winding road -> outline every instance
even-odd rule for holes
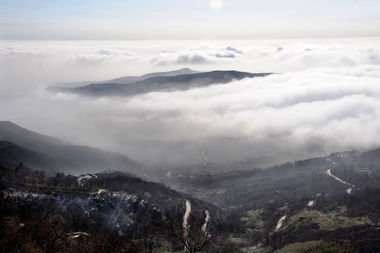
[[[332,175],[332,170],[335,166],[335,162],[333,162],[333,167],[326,170],[327,175],[331,177],[337,181],[348,186],[349,186],[349,188],[345,190],[347,194],[351,194],[353,189],[356,186],[352,184],[345,181],[338,177],[333,174]]]

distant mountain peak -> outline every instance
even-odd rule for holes
[[[206,72],[199,72],[192,70],[189,68],[182,68],[182,69],[166,72],[161,72],[151,73],[136,77],[136,76],[123,77],[103,82],[94,83],[76,88],[50,88],[54,91],[73,93],[89,96],[99,97],[104,96],[132,96],[144,94],[152,92],[163,92],[183,90],[205,87],[216,84],[224,84],[239,80],[246,78],[264,77],[272,73],[256,73],[242,72],[234,70],[217,70]]]

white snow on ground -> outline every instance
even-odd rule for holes
[[[85,232],[75,232],[71,233],[67,234],[67,235],[69,238],[70,239],[74,239],[85,236],[89,236],[89,234]]]
[[[307,206],[310,207],[316,206],[315,205],[316,201],[314,200],[310,201],[309,201]]]
[[[186,242],[187,243],[189,233],[189,229],[190,227],[188,223],[190,214],[191,212],[191,204],[189,200],[186,200],[185,209],[186,207],[185,212],[183,218],[183,238]],[[185,244],[184,251],[185,252],[189,252]]]
[[[353,193],[352,192],[352,188],[355,187],[354,185],[347,182],[343,180],[332,174],[331,169],[331,168],[327,170],[326,173],[331,177],[343,184],[350,186],[352,186],[345,191],[349,194]]]
[[[336,180],[346,185],[353,186],[353,185],[343,180],[332,174],[331,169],[331,168],[326,171],[326,172],[329,176],[334,178]]]
[[[186,205],[185,203],[186,208],[183,219],[183,228],[185,231],[188,230],[188,221],[191,211],[191,205],[189,200],[186,200]]]
[[[98,178],[97,177],[96,175],[87,174],[89,175],[84,175],[77,178],[77,181],[78,185],[83,186],[84,184],[84,182],[82,181],[87,180],[94,178]]]
[[[107,189],[97,189],[99,190],[91,194],[96,194],[97,195],[105,193],[109,192],[108,191]]]
[[[287,216],[288,215],[285,215],[281,217],[278,222],[276,227],[275,232],[277,232],[280,228],[281,230],[281,226],[282,227],[285,220]]]
[[[49,196],[45,194],[34,193],[30,192],[14,191],[5,191],[4,194],[7,198],[7,196],[13,197],[26,198],[36,198],[41,199],[48,198]]]
[[[207,227],[211,217],[210,216],[209,212],[207,209],[205,212],[205,216],[206,215],[204,224],[202,226],[202,231],[205,233],[207,233]]]

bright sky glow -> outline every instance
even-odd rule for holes
[[[210,0],[210,7],[213,9],[218,10],[223,8],[224,4],[223,0]]]
[[[265,0],[157,0],[45,0],[0,0],[0,39],[154,39],[221,39],[296,38],[342,37],[371,37],[380,36],[380,1],[371,0]]]

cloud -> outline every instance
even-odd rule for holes
[[[258,157],[274,157],[273,161],[277,162],[316,156],[343,150],[380,147],[380,81],[379,48],[376,40],[347,41],[315,41],[233,42],[210,42],[199,45],[183,42],[130,42],[127,47],[122,43],[73,45],[68,42],[62,45],[25,43],[2,46],[0,52],[1,73],[0,78],[0,118],[14,121],[28,128],[50,135],[61,137],[69,141],[96,146],[125,153],[138,160],[152,164],[182,165],[192,162],[203,162],[205,155],[209,161],[228,161]],[[66,80],[109,79],[125,75],[174,69],[190,63],[197,64],[196,70],[225,68],[258,72],[262,70],[282,73],[263,78],[247,79],[233,83],[184,91],[151,93],[131,98],[105,98],[93,99],[67,94],[51,94],[42,89],[41,84]],[[74,59],[78,56],[88,56],[90,63],[84,64]],[[6,53],[16,48],[20,52],[43,52],[43,54]]]
[[[240,57],[244,54],[243,51],[231,46],[226,46],[228,47],[222,49],[209,47],[191,48],[186,48],[169,51],[165,51],[154,57],[151,61],[156,64],[161,65],[168,65],[179,64],[181,65],[186,64],[190,64],[194,65],[199,64],[208,64],[219,63],[224,60],[229,60]]]
[[[200,154],[203,149],[209,161],[219,161],[271,155],[279,161],[296,159],[325,154],[341,150],[373,148],[380,145],[380,89],[378,85],[380,78],[380,66],[365,66],[334,69],[312,69],[300,72],[280,74],[264,78],[248,79],[224,85],[219,85],[186,91],[153,93],[128,99],[118,98],[110,98],[92,99],[63,94],[52,95],[41,90],[35,98],[29,98],[14,101],[17,105],[10,116],[27,121],[38,116],[40,122],[49,122],[49,128],[61,131],[60,135],[71,135],[72,139],[96,145],[108,146],[146,162],[159,163],[163,158],[170,164],[177,164],[202,161]],[[222,138],[231,138],[228,145],[221,145]],[[67,130],[67,125],[75,126],[75,131]],[[2,116],[10,111],[0,110]]]
[[[107,62],[114,61],[118,63],[120,63],[124,61],[137,61],[139,60],[138,56],[134,55],[134,54],[124,50],[118,50],[112,49],[103,48],[87,53],[79,53],[70,57],[71,60],[79,63],[90,64],[98,64],[103,62]]]
[[[227,45],[226,50],[231,51],[238,54],[243,54],[243,51],[242,50],[232,46],[228,46]]]
[[[236,82],[226,85],[216,86],[183,92],[161,93],[153,93],[126,101],[119,107],[116,101],[113,111],[122,118],[133,119],[133,124],[123,123],[123,129],[133,136],[152,136],[148,138],[175,141],[186,139],[206,139],[211,136],[223,136],[233,138],[245,137],[251,149],[245,151],[246,145],[234,148],[237,157],[254,153],[255,157],[269,154],[275,157],[286,157],[286,159],[295,159],[324,154],[340,150],[363,149],[379,146],[380,114],[380,90],[378,86],[380,74],[380,68],[372,66],[361,66],[336,70],[326,69],[316,69]],[[226,151],[215,144],[214,149]],[[210,147],[207,152],[217,152]],[[154,130],[146,126],[154,125]]]
[[[178,64],[203,64],[208,62],[208,60],[204,56],[196,54],[191,54],[193,55],[179,55],[175,63]],[[162,64],[162,61],[161,62]]]

